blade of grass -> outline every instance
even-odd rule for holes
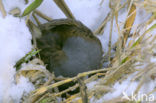
[[[22,15],[22,17],[27,15],[37,8],[38,7],[40,6],[43,1],[44,0],[36,0],[30,4],[24,11]]]
[[[146,34],[156,28],[156,24],[152,25],[149,29],[145,31],[143,35],[139,38],[138,39],[132,46],[131,48],[132,48],[138,45],[142,40],[145,35]]]
[[[64,0],[54,0],[54,1],[56,4],[63,12],[68,18],[75,19],[75,18],[70,10],[68,6],[65,2]]]
[[[6,12],[2,2],[2,0],[0,0],[0,10],[2,13],[3,19],[6,15]]]
[[[39,50],[37,50],[37,51],[33,49],[34,50],[30,51],[27,55],[26,53],[26,56],[25,56],[18,61],[14,67],[17,69],[15,70],[19,70],[21,66],[22,63],[29,61],[31,57],[35,55],[39,52],[41,51]]]

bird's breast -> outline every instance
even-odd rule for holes
[[[62,50],[65,53],[67,61],[60,61],[61,65],[58,65],[60,66],[54,68],[54,71],[57,77],[59,75],[68,76],[75,76],[79,73],[84,72],[91,70],[93,70],[99,68],[101,62],[100,62],[102,58],[102,53],[101,46],[95,41],[89,40],[85,40],[85,39],[81,37],[74,36],[69,38],[64,42],[64,44]]]

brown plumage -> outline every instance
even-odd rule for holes
[[[80,22],[75,20],[69,19],[58,19],[56,20],[52,20],[52,21],[41,25],[40,28],[42,32],[42,37],[38,38],[37,41],[37,45],[40,50],[41,48],[40,56],[41,54],[41,58],[47,65],[47,69],[50,71],[54,71],[55,75],[57,76],[61,75],[66,77],[70,77],[75,76],[79,73],[83,72],[100,68],[102,56],[103,53],[101,44],[98,38],[96,38],[90,30]]]

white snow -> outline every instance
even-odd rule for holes
[[[89,89],[95,88],[93,87],[97,84],[98,80],[97,81],[93,81],[89,83],[86,84],[88,90]]]
[[[66,3],[76,19],[79,20],[87,26],[92,30],[95,30],[97,28],[107,15],[107,14],[110,10],[108,6],[109,1],[108,0],[104,0],[104,2],[101,6],[100,4],[101,0],[65,0]],[[54,19],[65,18],[67,17],[63,14],[63,13],[56,5],[53,0],[44,0],[42,4],[38,9],[40,11],[50,17]]]
[[[0,103],[19,103],[21,98],[24,93],[28,93],[34,89],[34,87],[26,78],[22,77],[20,78],[19,83],[16,84],[15,77],[16,69],[13,67],[17,61],[27,54],[32,48],[31,39],[32,38],[30,33],[25,23],[25,20],[18,18],[16,18],[8,14],[7,15],[4,19],[0,14],[0,21],[1,25],[0,32],[0,66],[1,64],[0,71]],[[11,9],[17,6],[18,7],[22,7],[24,2],[21,1],[23,0],[17,0],[13,1],[9,0],[3,2],[7,12],[8,13],[10,9]]]
[[[31,42],[31,35],[26,25],[24,20],[10,16],[9,14],[5,19],[1,18],[0,19],[1,24],[0,33],[1,34],[0,37],[1,41],[0,39],[0,51],[1,49],[0,54],[1,56],[0,61],[6,61],[13,64],[11,65],[14,65],[17,60],[18,60],[31,50],[32,47]]]
[[[25,4],[25,1],[23,0],[13,0],[15,1],[9,0],[3,0],[3,3],[6,11],[8,12],[13,9],[17,7],[21,9],[22,11],[25,6],[26,8]]]
[[[112,88],[116,91],[106,93],[106,94],[99,99],[97,99],[99,100],[95,99],[95,97],[90,100],[91,103],[102,103],[103,101],[107,101],[112,99],[114,98],[121,97],[121,98],[125,96],[124,94],[126,94],[128,96],[133,96],[136,89],[140,81],[135,81],[131,82],[131,80],[134,76],[137,73],[132,74],[132,75],[128,77],[129,78],[120,83],[118,82],[115,83]],[[142,85],[141,88],[136,96],[136,100],[139,100],[140,98],[143,94],[148,96],[148,93],[155,89],[156,81],[154,80],[148,79],[150,80],[146,80],[145,84]],[[152,93],[153,96],[156,97],[156,93]],[[128,98],[131,99],[133,98]]]
[[[93,30],[95,30],[97,28],[107,15],[107,14],[110,10],[108,6],[109,0],[105,0],[103,4],[101,5],[100,6],[101,0],[65,0],[65,1],[69,7],[71,11],[76,19],[81,21],[82,22],[88,27]]]
[[[26,78],[22,77],[20,78],[20,82],[16,85],[14,77],[16,72],[14,67],[15,63],[32,49],[31,38],[32,40],[31,34],[26,26],[24,18],[19,19],[8,14],[5,18],[2,18],[2,14],[0,12],[0,26],[1,24],[0,31],[0,66],[1,64],[0,71],[0,103],[8,103],[12,101],[15,103],[19,103],[23,93],[28,93],[35,88],[33,86]],[[100,6],[101,0],[65,0],[71,11],[76,18],[76,19],[81,21],[83,23],[93,31],[96,30],[110,11],[109,4],[109,0],[104,0],[104,3]],[[111,99],[120,95],[121,95],[124,90],[129,96],[131,92],[135,90],[137,85],[138,85],[138,82],[134,82],[128,87],[131,78],[128,78],[128,79],[122,82],[121,84],[117,82],[113,87],[115,91],[111,93],[108,93],[101,98],[100,100],[96,101],[96,103],[101,103],[101,101]],[[37,9],[40,11],[53,19],[66,18],[66,17],[63,13],[56,5],[53,0],[44,0],[40,7]],[[17,7],[21,9],[22,12],[26,6],[24,0],[3,0],[4,6],[7,12],[7,13],[12,9]],[[110,29],[110,23],[109,21],[104,30],[104,31],[103,35],[99,35],[98,37],[100,40],[102,44],[103,48],[105,52],[108,50],[108,45]],[[150,16],[144,11],[145,10],[141,11],[137,14],[136,19],[134,23],[134,25],[136,25],[140,24]],[[118,31],[116,25],[116,21],[114,20],[112,35],[112,44],[113,44],[117,41],[118,35]],[[127,15],[127,13],[123,12],[122,11],[119,15],[119,21],[118,19],[121,30],[123,26]],[[148,84],[149,88],[150,89],[145,92],[152,90],[155,86],[155,82],[149,80]],[[96,81],[87,85],[89,89],[93,88],[97,81]],[[41,19],[38,19],[43,23],[46,22]],[[146,87],[148,85],[146,85],[142,88]],[[30,0],[31,2],[34,0]],[[155,61],[155,59],[152,60]]]

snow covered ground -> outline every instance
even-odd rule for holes
[[[25,20],[23,19],[16,18],[10,15],[8,15],[4,18],[0,17],[1,28],[0,29],[0,66],[1,64],[0,71],[0,103],[10,103],[13,99],[14,103],[18,103],[24,92],[28,93],[35,88],[33,86],[27,79],[23,77],[20,78],[20,81],[17,85],[15,82],[14,75],[15,77],[16,69],[12,66],[16,65],[14,64],[27,53],[31,50],[32,46],[31,41],[31,34],[28,29],[25,23]],[[10,6],[6,6],[4,7],[8,7]]]
[[[33,90],[34,90],[34,86],[29,82],[27,78],[22,77],[21,76],[20,81],[17,85],[14,78],[16,71],[14,67],[15,63],[32,49],[31,38],[32,40],[31,34],[28,29],[28,28],[25,23],[25,18],[20,18],[14,17],[8,14],[10,10],[17,7],[21,9],[22,12],[27,6],[26,4],[25,6],[24,0],[3,0],[4,7],[7,12],[7,16],[3,19],[1,12],[0,15],[0,66],[1,64],[0,71],[0,103],[8,103],[12,101],[15,103],[19,103],[23,93],[28,93]],[[104,0],[104,4],[100,5],[101,1],[99,0],[65,0],[65,1],[71,10],[76,19],[81,21],[93,31],[96,30],[110,11],[109,4],[109,0]],[[54,19],[65,18],[65,16],[52,0],[44,0],[43,4],[37,9],[40,11],[50,17]],[[118,90],[113,93],[106,94],[103,99],[105,100],[110,98],[116,97],[121,94],[123,89],[130,83],[129,79],[121,84],[118,83],[114,85],[114,89]],[[104,51],[108,51],[108,44],[110,28],[110,21],[105,28],[104,31],[103,35],[98,36],[98,37],[101,41]],[[150,16],[147,16],[146,12],[141,10],[140,13],[138,13],[134,24],[137,25],[141,23],[149,17]],[[112,34],[112,44],[114,44],[117,40],[118,35],[115,22],[114,21],[113,28],[114,28]],[[121,23],[121,27],[124,25],[122,24],[125,20],[127,14],[128,13],[122,12],[119,17],[119,22]],[[132,87],[133,88],[129,88],[130,92],[136,85],[136,83],[134,83]],[[45,21],[41,20],[43,24]],[[119,91],[119,88],[123,88],[122,90],[120,89]],[[97,101],[97,103],[101,103],[99,102]]]

